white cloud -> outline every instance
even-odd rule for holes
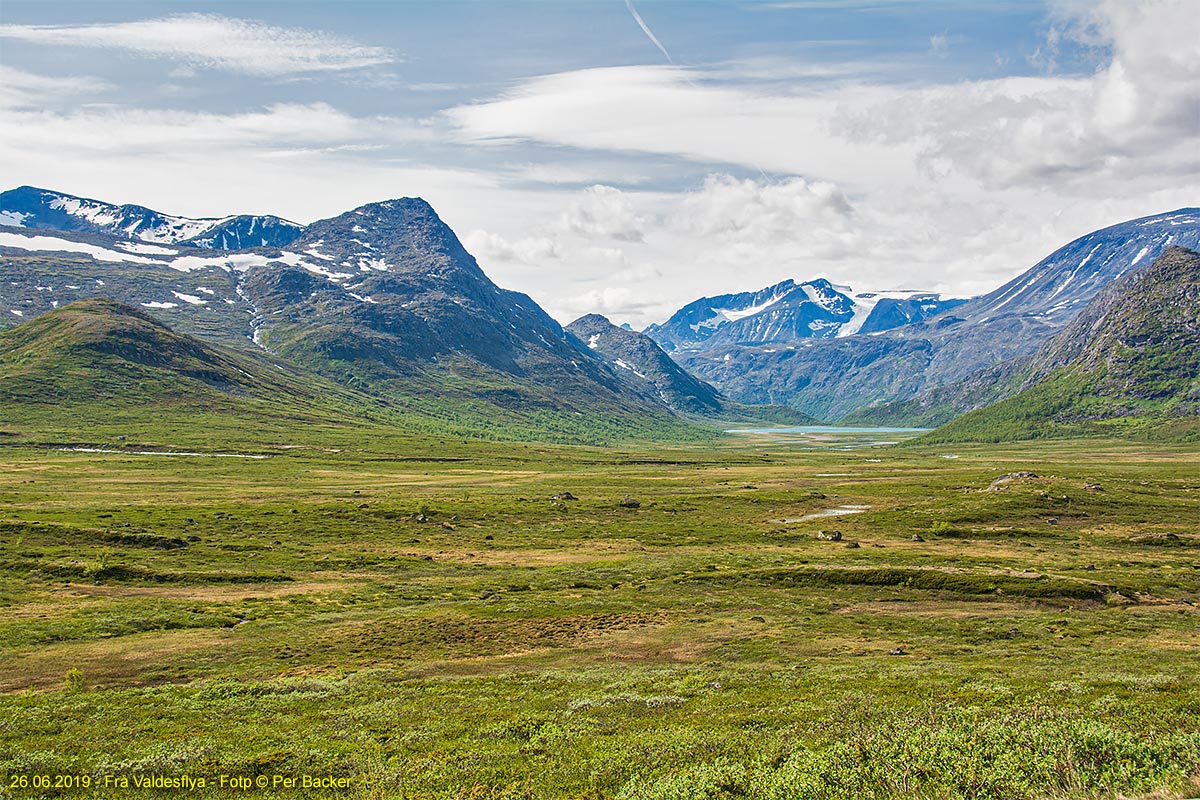
[[[647,312],[654,313],[661,307],[661,303],[649,297],[642,291],[625,286],[609,286],[590,290],[564,298],[559,304],[559,319],[568,323],[581,316],[592,313],[597,313],[608,317],[616,324],[631,319],[646,319]]]
[[[635,66],[583,70],[535,78],[492,101],[449,109],[445,115],[462,142],[499,146],[528,141],[605,151],[649,153],[685,158],[706,164],[733,164],[788,175],[848,174],[872,180],[911,173],[910,158],[896,158],[898,147],[863,141],[848,142],[830,134],[827,123],[842,102],[876,100],[884,96],[880,90],[821,81],[804,94],[784,94],[778,86],[749,86],[732,82],[715,85],[706,83],[707,73],[674,67]]]
[[[674,224],[684,231],[696,236],[731,242],[753,242],[765,244],[784,242],[794,243],[814,237],[842,236],[853,233],[853,210],[842,192],[832,183],[822,182],[811,183],[799,177],[777,182],[738,179],[728,175],[715,174],[707,176],[701,189],[685,196],[674,216]]]
[[[1103,43],[1111,53],[1106,64],[1093,75],[1078,77],[1011,78],[912,91],[866,108],[845,108],[835,128],[849,136],[886,143],[920,143],[919,162],[933,175],[956,171],[990,188],[1036,183],[1064,192],[1094,196],[1097,188],[1110,189],[1116,181],[1154,185],[1164,179],[1200,175],[1200,41],[1195,28],[1195,4],[1189,0],[1159,0],[1141,3],[1110,0],[1082,7],[1072,26],[1052,30],[1047,46],[1053,53],[1061,36],[1069,36],[1093,46]]]
[[[616,188],[598,184],[583,190],[560,216],[559,225],[562,230],[588,239],[607,238],[630,242],[643,241],[647,217],[636,210],[628,195]]]
[[[132,109],[115,106],[84,106],[67,113],[21,109],[0,117],[0,148],[56,149],[62,158],[73,152],[81,154],[127,154],[147,157],[157,153],[173,156],[196,150],[208,151],[237,146],[256,147],[285,153],[299,145],[326,146],[342,150],[379,144],[427,140],[434,134],[417,122],[393,118],[365,118],[352,116],[324,103],[303,104],[275,104],[258,111],[231,114],[163,109],[154,110]]]
[[[50,104],[62,99],[95,94],[112,88],[110,84],[97,78],[86,76],[55,77],[36,74],[0,64],[0,108],[13,109],[43,108]]]
[[[171,58],[196,66],[267,77],[348,70],[384,65],[397,61],[397,57],[385,48],[365,45],[324,32],[273,26],[258,22],[213,14],[191,13],[141,21],[84,25],[0,25],[0,37],[40,44],[121,49],[147,56]]]
[[[929,37],[929,54],[939,57],[945,57],[948,53],[949,37],[947,32],[943,32]]]
[[[17,109],[0,114],[0,171],[9,187],[26,183],[114,202],[139,203],[170,213],[194,216],[219,216],[232,213],[270,213],[303,222],[338,214],[363,203],[404,196],[424,196],[464,231],[484,217],[480,203],[495,202],[496,177],[479,171],[419,164],[397,156],[436,137],[435,132],[418,122],[399,118],[354,116],[322,103],[306,104],[277,104],[258,110],[232,114],[193,111],[132,109],[115,106],[78,106],[71,112]]]
[[[475,228],[462,238],[464,246],[479,259],[486,262],[492,260],[506,262],[534,263],[561,259],[558,243],[544,236],[525,237],[511,242],[498,234]]]
[[[917,161],[931,176],[959,173],[987,188],[1037,183],[1063,193],[1092,195],[1124,180],[1145,186],[1200,173],[1200,39],[1174,48],[1172,42],[1139,41],[1139,21],[1133,18],[1117,37],[1113,60],[1094,76],[1069,78],[1011,78],[960,86],[931,88],[912,92],[866,107],[845,107],[834,128],[848,137],[877,143],[917,145]],[[1185,25],[1181,20],[1162,20],[1156,27],[1170,28]]]
[[[1073,4],[1070,24],[1051,29],[1050,40],[1069,36],[1111,56],[1094,74],[958,82],[922,87],[838,81],[764,85],[749,77],[739,81],[727,65],[720,68],[721,84],[705,70],[642,66],[584,70],[534,78],[492,101],[450,109],[446,114],[464,141],[488,144],[534,141],[597,150],[655,153],[715,164],[731,164],[783,174],[828,177],[851,188],[920,183],[913,167],[938,180],[953,174],[986,189],[1044,180],[1065,193],[1090,196],[1130,180],[1143,190],[1200,168],[1200,41],[1195,34],[1194,0],[1102,0]],[[930,41],[935,48],[947,41],[941,33]]]

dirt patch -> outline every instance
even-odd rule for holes
[[[600,560],[610,560],[619,555],[630,554],[637,548],[637,543],[631,543],[627,551],[616,551],[600,547],[563,549],[531,550],[502,550],[479,548],[442,553],[430,552],[435,561],[449,560],[469,564],[478,564],[494,566],[547,566],[590,563]]]

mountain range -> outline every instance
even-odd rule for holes
[[[632,390],[606,361],[561,327],[526,295],[497,288],[427,203],[415,197],[376,203],[304,227],[287,245],[215,251],[176,230],[174,243],[165,243],[162,228],[129,227],[78,198],[25,188],[16,191],[17,202],[36,194],[42,205],[73,217],[64,231],[45,227],[57,222],[48,214],[35,218],[29,205],[10,205],[11,192],[0,195],[0,212],[22,225],[0,228],[0,260],[6,280],[0,287],[0,314],[10,326],[87,298],[104,297],[152,315],[178,334],[223,347],[261,355],[374,398],[425,424],[472,435],[600,442],[642,436],[692,437],[709,434],[677,416],[656,392]],[[120,225],[120,234],[95,228]],[[144,219],[170,219],[150,211]],[[158,236],[153,245],[137,235]]]
[[[197,219],[167,215],[138,205],[120,205],[25,186],[0,193],[0,224],[35,229],[92,233],[134,238],[144,242],[188,245],[205,249],[232,250],[254,247],[284,246],[298,238],[305,226],[273,216],[238,215],[219,218]]]
[[[966,302],[958,298],[941,298],[938,294],[915,291],[872,293],[855,293],[848,287],[834,285],[824,278],[798,284],[789,279],[758,291],[701,298],[683,307],[662,325],[651,325],[643,331],[656,340],[667,352],[701,351],[730,346],[794,342],[805,339],[825,339],[872,333],[920,321]]]
[[[823,419],[864,420],[862,409],[878,406],[886,409],[986,369],[1004,369],[1004,362],[1035,353],[1039,346],[1070,322],[1104,286],[1127,272],[1150,263],[1171,245],[1194,248],[1200,245],[1200,209],[1183,209],[1107,227],[1071,242],[993,292],[927,314],[902,325],[866,332],[791,335],[804,325],[782,324],[770,314],[803,315],[790,309],[773,312],[777,287],[730,297],[743,299],[731,336],[692,337],[685,348],[677,346],[670,353],[685,369],[710,382],[736,402],[787,404]],[[719,297],[716,304],[704,298],[681,309],[661,328],[650,327],[646,332],[670,343],[683,342],[684,326],[699,325],[705,308],[724,308]],[[908,413],[893,417],[881,412],[870,416],[870,421],[886,424],[914,421]],[[852,308],[838,297],[826,294],[830,308],[846,316]],[[740,331],[765,331],[770,340],[739,336]],[[809,290],[832,288],[825,282],[812,281]],[[866,325],[874,314],[857,314]],[[793,293],[788,284],[780,284],[787,296]],[[923,303],[921,294],[906,301]]]
[[[940,424],[998,401],[1011,403],[1066,373],[1083,376],[1079,407],[1100,407],[1083,396],[1123,397],[1125,410],[1146,407],[1185,419],[1196,406],[1165,371],[1193,367],[1171,354],[1179,336],[1164,334],[1165,355],[1147,344],[1123,362],[1112,349],[1077,366],[1081,342],[1104,341],[1104,327],[1155,316],[1142,309],[1117,319],[1111,309],[1132,307],[1131,291],[1190,308],[1167,287],[1186,283],[1188,249],[1200,245],[1200,211],[1187,209],[1116,225],[1079,238],[990,294],[966,300],[921,291],[858,293],[823,279],[781,282],[759,291],[701,298],[642,334],[590,314],[562,328],[528,296],[496,287],[426,201],[414,197],[378,202],[304,226],[271,216],[188,219],[137,206],[120,206],[31,187],[0,193],[0,329],[0,367],[9,404],[116,402],[118,375],[151,392],[139,401],[205,397],[221,408],[249,402],[283,403],[285,413],[354,418],[379,416],[427,430],[488,437],[601,442],[629,438],[689,438],[709,436],[715,421],[768,421],[803,425],[838,418],[872,424]],[[1170,388],[1140,400],[1131,383],[1150,379]],[[1122,374],[1127,377],[1125,395],[1112,388]],[[1099,362],[1115,366],[1097,378]]]

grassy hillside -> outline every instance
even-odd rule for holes
[[[109,300],[89,298],[50,312],[0,334],[0,431],[25,440],[140,443],[155,446],[202,446],[217,439],[255,443],[269,430],[277,443],[360,437],[362,427],[377,429],[380,436],[413,435],[596,443],[653,438],[707,440],[715,432],[665,415],[645,417],[637,408],[603,408],[592,415],[507,402],[519,389],[497,375],[494,396],[480,395],[481,380],[474,378],[458,391],[447,381],[394,380],[382,393],[349,371],[336,381],[270,355],[239,352],[178,334],[143,312]]]
[[[315,381],[301,370],[180,335],[147,314],[114,301],[89,298],[45,314],[0,334],[0,399],[10,411],[19,405],[59,409],[92,405],[142,409],[150,405],[231,413],[271,410],[298,418],[338,404],[362,401],[325,382]]]

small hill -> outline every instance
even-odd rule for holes
[[[9,407],[20,404],[66,407],[83,404],[141,407],[165,404],[235,409],[246,399],[270,400],[274,405],[319,403],[320,393],[308,376],[292,368],[257,361],[243,354],[177,333],[148,314],[113,300],[94,298],[75,302],[0,333],[0,402]]]
[[[1145,434],[1175,438],[1196,438],[1200,433],[1200,253],[1181,247],[1170,247],[1151,265],[1116,280],[1099,293],[1069,326],[1048,342],[1020,369],[1015,369],[1003,378],[1011,383],[1021,378],[1016,394],[968,414],[923,437],[920,441],[1001,441],[1092,434],[1100,435]]]

